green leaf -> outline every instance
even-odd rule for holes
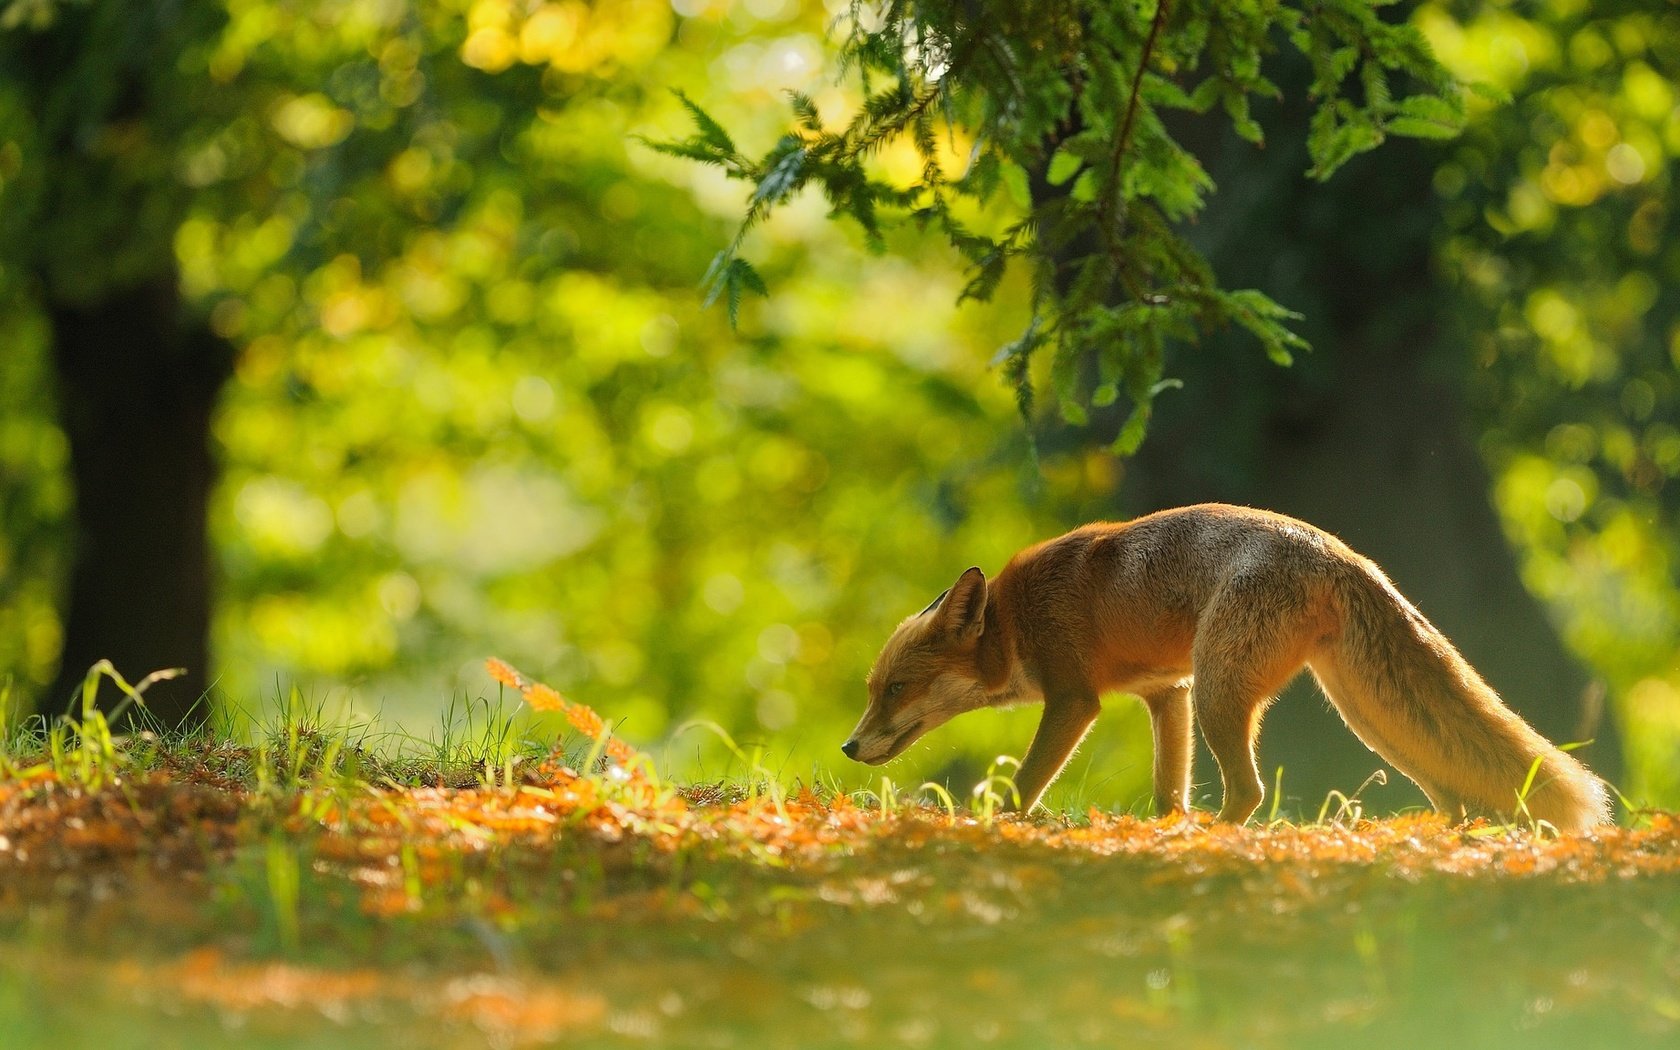
[[[1031,209],[1032,203],[1028,174],[1020,165],[1005,159],[999,165],[999,176],[1006,191],[1013,202],[1023,210]]]
[[[740,301],[744,292],[751,292],[762,297],[767,296],[767,289],[761,277],[751,265],[742,259],[737,258],[731,262],[730,273],[728,311],[730,324],[732,329],[737,327]]]
[[[1145,436],[1150,415],[1150,409],[1147,403],[1135,406],[1110,446],[1110,451],[1117,456],[1125,457],[1134,454],[1140,446]]]
[[[1196,113],[1206,112],[1225,91],[1225,83],[1221,78],[1211,76],[1199,83],[1191,95],[1189,101],[1189,108]]]
[[[767,288],[761,276],[752,265],[743,259],[737,258],[731,263],[736,279],[743,289],[763,297],[768,295]]]
[[[999,349],[992,359],[993,367],[1001,365],[1006,379],[1015,392],[1017,410],[1023,422],[1031,427],[1034,405],[1034,390],[1031,377],[1030,365],[1033,354],[1045,342],[1045,336],[1040,328],[1041,318],[1035,313],[1020,337]]]
[[[1000,250],[992,253],[981,260],[972,277],[958,297],[958,303],[969,300],[982,302],[990,300],[1005,273],[1008,256]]]
[[[1154,106],[1200,112],[1205,111],[1206,105],[1198,102],[1197,97],[1188,94],[1174,82],[1156,74],[1145,72],[1141,85],[1144,99]],[[1210,81],[1205,81],[1198,88],[1198,95],[1201,87]],[[1207,97],[1211,102],[1212,94]]]
[[[1293,351],[1310,349],[1310,345],[1281,322],[1299,320],[1301,315],[1283,306],[1257,290],[1246,289],[1227,293],[1220,293],[1219,299],[1229,312],[1230,320],[1251,333],[1260,341],[1269,359],[1282,367],[1293,363]]]
[[[703,282],[708,290],[702,305],[709,308],[721,298],[725,303],[731,329],[738,327],[739,307],[745,293],[750,292],[762,296],[767,296],[767,287],[758,272],[746,260],[735,257],[726,249],[715,256]]]
[[[1376,63],[1367,61],[1361,69],[1361,80],[1365,93],[1365,108],[1378,112],[1386,111],[1392,104],[1392,93],[1385,73],[1381,66]]]
[[[798,120],[799,125],[810,131],[819,133],[823,131],[821,119],[814,101],[807,95],[801,92],[789,90],[788,94],[791,106]]]
[[[1057,394],[1059,414],[1064,421],[1073,426],[1085,426],[1088,422],[1088,415],[1079,395],[1080,377],[1080,349],[1064,341],[1057,349],[1052,365],[1052,383]]]
[[[1509,91],[1497,85],[1482,81],[1470,81],[1463,84],[1464,89],[1484,100],[1493,104],[1503,106],[1511,104],[1513,97]]]
[[[797,140],[785,138],[778,145],[778,150],[786,150],[772,162],[760,180],[752,196],[753,203],[780,203],[802,185],[807,150],[797,145]]]
[[[1059,150],[1052,156],[1046,175],[1047,181],[1054,186],[1060,186],[1066,182],[1081,168],[1083,163],[1080,158],[1064,150]]]
[[[1338,84],[1352,72],[1358,62],[1359,54],[1358,48],[1349,46],[1337,49],[1329,55],[1323,69],[1323,76],[1326,83],[1333,85]]]
[[[1414,95],[1401,100],[1395,109],[1395,115],[1386,122],[1388,132],[1415,137],[1437,139],[1455,138],[1463,129],[1466,117],[1461,105],[1435,95]]]
[[[1385,129],[1389,133],[1408,137],[1439,140],[1447,140],[1455,138],[1460,134],[1461,128],[1407,117],[1395,117],[1386,122]]]
[[[1044,342],[1044,336],[1039,327],[1039,318],[1035,316],[1030,320],[1027,328],[1017,339],[999,348],[990,361],[992,367],[1002,366],[1009,369],[1029,360],[1031,356]]]
[[[1338,169],[1354,156],[1374,148],[1383,141],[1383,133],[1363,113],[1354,113],[1344,122],[1327,133],[1309,137],[1309,152],[1315,163],[1309,174],[1320,181],[1326,180]]]
[[[728,166],[731,159],[729,155],[721,153],[715,146],[698,138],[675,142],[653,140],[637,135],[636,140],[658,153],[696,161],[706,164]]]
[[[1224,107],[1236,133],[1245,140],[1257,145],[1264,145],[1264,134],[1262,128],[1250,115],[1249,95],[1239,89],[1224,93],[1223,100]],[[1211,179],[1207,185],[1211,190]]]
[[[1000,180],[1000,171],[997,155],[989,151],[980,150],[969,171],[957,185],[960,190],[972,196],[981,203],[987,202],[998,187]]]
[[[1096,200],[1100,191],[1100,177],[1094,169],[1085,169],[1076,180],[1070,194],[1074,200],[1084,203],[1088,203]]]
[[[733,254],[728,248],[716,253],[701,280],[701,286],[707,290],[702,305],[708,309],[717,299],[722,292],[724,277]]]
[[[699,139],[725,153],[733,154],[737,152],[733,141],[721,124],[708,114],[685,93],[679,89],[673,89],[673,93],[688,112],[695,123],[699,134]]]

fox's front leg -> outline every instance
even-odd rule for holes
[[[1029,812],[1038,802],[1046,789],[1059,773],[1100,713],[1100,703],[1094,695],[1086,694],[1047,695],[1041,721],[1015,778],[1020,812]]]

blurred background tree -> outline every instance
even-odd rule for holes
[[[11,446],[24,465],[67,465],[76,508],[52,554],[69,556],[60,651],[62,674],[47,692],[57,710],[87,667],[104,655],[130,671],[138,664],[192,667],[192,676],[158,689],[157,714],[169,725],[189,719],[194,695],[207,685],[209,607],[207,514],[214,469],[208,438],[210,418],[233,351],[181,297],[172,242],[192,189],[175,171],[177,154],[224,102],[178,74],[180,63],[208,47],[223,19],[212,6],[136,10],[117,5],[10,5],[4,11],[9,27],[0,41],[0,119],[7,139],[2,223],[5,293],[21,347],[7,354],[30,374],[29,349],[45,350],[56,382],[58,431],[14,423]],[[18,634],[38,658],[55,628],[35,622]],[[23,523],[20,554],[40,542]],[[21,588],[25,600],[39,600],[40,578]]]
[[[157,21],[152,44],[113,43],[90,28],[125,22],[121,5],[13,5],[7,35],[6,304],[16,323],[6,374],[6,668],[49,711],[60,710],[84,652],[112,652],[152,618],[192,622],[178,586],[203,585],[190,558],[135,588],[113,572],[94,573],[112,634],[89,632],[58,608],[72,553],[89,529],[116,532],[111,549],[143,566],[163,560],[156,543],[112,523],[68,482],[76,437],[54,410],[106,412],[54,373],[55,252],[92,300],[121,297],[129,272],[92,279],[125,237],[146,241],[135,282],[177,270],[180,322],[236,347],[209,434],[191,434],[163,460],[211,444],[222,474],[210,500],[215,662],[208,677],[223,713],[254,712],[278,691],[374,713],[421,734],[461,697],[482,695],[481,656],[493,651],[550,676],[626,719],[625,732],[651,740],[687,716],[712,716],[747,738],[770,731],[783,761],[828,750],[881,623],[927,598],[905,563],[1000,557],[1056,519],[1011,498],[1027,471],[1007,392],[986,383],[984,359],[994,312],[955,313],[960,274],[937,259],[864,268],[856,248],[824,229],[819,209],[794,209],[769,232],[799,271],[778,309],[754,314],[755,337],[736,339],[693,293],[735,198],[626,139],[677,110],[664,84],[726,82],[756,92],[738,105],[745,117],[788,86],[821,87],[821,10],[786,5],[675,11],[666,3],[432,6],[257,3],[199,8],[203,21]],[[139,80],[122,105],[67,102],[78,47],[90,74]],[[120,186],[78,212],[75,194],[47,192],[84,164]],[[44,146],[40,118],[52,104],[77,115],[62,156]],[[206,665],[185,646],[124,653],[125,663]],[[84,259],[38,233],[48,218],[74,231]],[[111,367],[130,363],[130,340],[100,343]],[[147,483],[137,499],[182,508]],[[168,417],[169,403],[140,398],[146,415]],[[1059,486],[1070,500],[1090,486],[1080,477]],[[143,232],[121,220],[154,215]]]
[[[1470,353],[1470,404],[1483,457],[1493,472],[1502,523],[1522,557],[1523,579],[1547,604],[1572,647],[1604,681],[1626,727],[1624,742],[1632,797],[1680,801],[1680,426],[1680,218],[1672,204],[1680,133],[1680,11],[1655,3],[1552,3],[1535,7],[1451,5],[1426,8],[1419,18],[1448,64],[1476,70],[1515,97],[1512,105],[1488,111],[1440,165],[1432,179],[1444,222],[1437,228],[1440,273],[1454,291],[1456,338]]]
[[[1519,628],[1542,641],[1556,623],[1625,716],[1634,797],[1680,798],[1680,668],[1675,667],[1675,240],[1665,196],[1680,138],[1671,89],[1680,55],[1672,14],[1644,7],[1426,5],[1410,14],[1455,73],[1509,89],[1512,105],[1474,105],[1466,137],[1431,152],[1386,145],[1322,187],[1304,183],[1304,148],[1274,132],[1264,152],[1205,133],[1191,145],[1221,189],[1191,235],[1224,280],[1299,310],[1316,352],[1281,370],[1239,340],[1163,359],[1186,389],[1163,392],[1141,457],[1123,467],[1075,427],[1039,422],[1040,466],[987,359],[1024,327],[1035,300],[1031,281],[1006,274],[990,304],[958,307],[965,262],[914,231],[891,232],[877,255],[808,193],[789,202],[748,243],[775,296],[743,304],[739,335],[693,289],[745,204],[736,185],[628,140],[681,133],[687,119],[665,87],[682,87],[749,145],[774,143],[790,88],[837,116],[860,104],[855,85],[834,78],[825,31],[847,4],[663,2],[239,3],[171,6],[139,21],[126,5],[11,3],[0,58],[0,279],[9,343],[0,360],[0,671],[56,711],[67,679],[157,622],[192,620],[164,543],[133,526],[114,535],[154,576],[92,575],[108,636],[82,635],[72,556],[106,520],[155,503],[184,537],[192,498],[149,481],[109,505],[79,492],[78,413],[116,431],[101,447],[132,456],[147,424],[197,418],[137,378],[90,392],[61,371],[66,313],[130,319],[87,328],[103,355],[97,374],[193,352],[210,432],[177,434],[182,457],[206,447],[213,657],[128,655],[132,673],[187,662],[234,720],[288,689],[419,732],[485,688],[476,660],[495,651],[625,720],[624,732],[645,742],[698,715],[764,747],[770,768],[863,783],[834,753],[861,700],[861,677],[881,636],[972,562],[995,568],[1017,547],[1074,523],[1193,494],[1248,498],[1319,520],[1380,560],[1482,667]],[[1132,705],[1113,704],[1060,796],[1130,804],[1147,794],[1147,725]],[[891,772],[909,782],[1025,745],[1030,711],[953,723]],[[870,170],[907,187],[925,168],[909,142],[877,153]],[[671,745],[679,773],[717,770],[716,751],[689,735]],[[1408,405],[1438,424],[1434,449],[1397,440]],[[1586,676],[1563,670],[1534,693],[1569,701]],[[1107,442],[1120,428],[1121,406],[1092,410],[1090,429]],[[1509,586],[1514,563],[1549,617]],[[1529,685],[1488,674],[1527,710]],[[104,414],[143,391],[138,419]]]

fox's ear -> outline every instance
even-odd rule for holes
[[[917,615],[922,616],[934,611],[939,607],[949,593],[949,588],[945,591],[943,591],[934,600]]]
[[[983,613],[986,601],[987,581],[979,567],[971,567],[964,573],[947,593],[938,611],[942,628],[967,640],[978,638],[983,631]]]

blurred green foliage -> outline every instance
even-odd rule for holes
[[[720,310],[703,310],[696,284],[740,217],[745,194],[717,173],[655,154],[631,137],[670,138],[689,127],[673,86],[714,112],[746,150],[765,150],[783,130],[785,90],[803,91],[824,114],[853,111],[862,98],[832,76],[824,32],[845,5],[752,0],[364,3],[228,0],[181,63],[149,73],[179,108],[100,147],[128,160],[129,184],[87,188],[86,229],[42,232],[27,221],[42,186],[34,149],[42,125],[26,94],[0,73],[0,520],[0,671],[32,689],[48,681],[56,655],[68,493],[33,268],[50,254],[63,284],[99,280],[164,239],[190,298],[242,352],[214,430],[225,473],[216,501],[218,695],[249,711],[289,687],[423,730],[456,695],[485,693],[479,658],[497,653],[619,718],[632,739],[656,742],[693,716],[716,720],[792,776],[819,768],[861,785],[836,748],[862,704],[862,675],[885,633],[972,563],[994,571],[1019,546],[1109,511],[1118,468],[1105,452],[1069,453],[1033,467],[1008,388],[985,365],[1002,334],[1021,330],[1032,310],[1029,282],[1006,277],[989,304],[957,306],[967,262],[904,230],[875,255],[809,194],[789,201],[755,234],[754,253],[777,295],[744,303],[738,335]],[[1444,258],[1466,287],[1501,504],[1538,587],[1625,703],[1640,792],[1680,798],[1680,668],[1676,668],[1674,253],[1666,191],[1680,139],[1671,90],[1679,54],[1669,14],[1643,14],[1638,47],[1575,4],[1528,8],[1427,6],[1416,18],[1454,72],[1508,88],[1514,104],[1474,106],[1470,134],[1437,176],[1447,226]],[[1117,704],[1060,789],[1092,800],[1133,803],[1148,792],[1147,725],[1133,705]],[[1031,713],[959,720],[891,771],[902,784],[1026,745]],[[906,184],[924,169],[913,145],[901,143],[873,156],[873,173]],[[701,774],[721,768],[714,744],[678,737],[666,768]],[[12,3],[9,35],[53,4]]]
[[[1459,324],[1478,368],[1473,389],[1484,422],[1481,446],[1496,475],[1496,499],[1513,542],[1525,553],[1525,582],[1553,605],[1570,643],[1606,681],[1624,719],[1633,797],[1680,800],[1680,473],[1680,220],[1673,203],[1680,128],[1680,14],[1670,5],[1554,1],[1536,5],[1428,5],[1417,17],[1448,66],[1491,83],[1514,98],[1510,106],[1485,106],[1433,178],[1443,212],[1442,270],[1461,290]]]
[[[941,258],[869,259],[808,206],[793,206],[766,229],[784,295],[730,332],[721,313],[703,310],[695,285],[739,201],[733,190],[630,141],[631,132],[676,129],[681,113],[665,86],[684,86],[752,128],[786,87],[829,92],[820,43],[829,12],[799,5],[603,4],[337,5],[229,4],[226,27],[180,76],[241,99],[188,119],[168,166],[194,193],[172,244],[186,292],[242,350],[214,432],[225,470],[212,522],[219,552],[218,695],[250,711],[293,684],[327,705],[348,704],[424,732],[453,695],[484,692],[480,659],[491,652],[532,668],[623,721],[628,736],[655,741],[686,718],[713,718],[792,773],[836,750],[862,698],[862,675],[884,628],[925,603],[972,561],[995,567],[1023,541],[1100,510],[1114,474],[1100,457],[1031,473],[1009,394],[984,367],[1000,313],[1019,312],[1019,294],[982,310],[956,310],[961,271]],[[3,665],[27,684],[46,681],[55,654],[54,565],[21,543],[54,548],[66,497],[37,320],[8,357],[8,424],[28,436],[29,458],[7,474],[8,548],[4,613],[33,630],[6,633]],[[1019,748],[1026,726],[977,736],[981,752]],[[10,309],[31,318],[30,288],[12,282]],[[719,749],[687,736],[678,754]]]

